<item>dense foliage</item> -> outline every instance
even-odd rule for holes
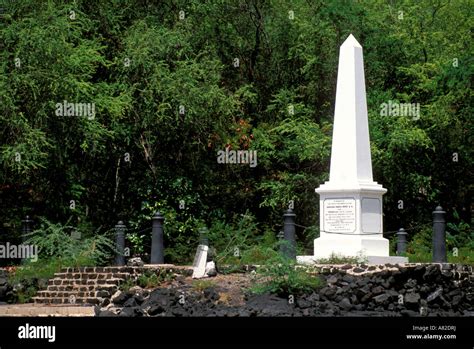
[[[452,237],[464,245],[473,240],[471,222],[473,183],[473,51],[472,46],[473,0],[372,1],[284,0],[133,0],[73,1],[1,0],[0,25],[0,205],[1,239],[19,239],[20,221],[27,213],[38,222],[41,216],[55,223],[67,223],[90,235],[106,233],[119,220],[126,221],[132,253],[148,252],[150,219],[157,208],[166,216],[166,259],[171,262],[190,262],[201,227],[209,226],[212,243],[221,245],[221,258],[238,248],[242,253],[269,234],[279,232],[282,212],[293,199],[298,224],[314,228],[298,229],[300,248],[310,248],[319,228],[318,197],[314,191],[328,176],[339,46],[351,32],[364,47],[374,178],[388,189],[384,202],[386,232],[403,227],[412,235],[431,221],[431,210],[439,203],[447,210]],[[258,165],[217,163],[217,152],[225,149],[258,151]],[[381,115],[381,104],[391,102],[420,103],[420,117]],[[79,113],[66,103],[93,103],[94,113]]]

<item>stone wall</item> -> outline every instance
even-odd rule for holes
[[[127,292],[119,292],[112,298],[112,302],[104,308],[96,307],[96,315],[101,316],[320,316],[474,316],[474,279],[471,266],[447,264],[414,264],[402,266],[394,265],[372,266],[361,265],[315,266],[313,270],[324,278],[325,286],[309,294],[278,296],[270,294],[256,295],[246,295],[244,304],[237,306],[230,306],[221,301],[219,290],[208,288],[202,292],[197,292],[191,288],[185,286],[155,289],[151,291],[135,288]]]

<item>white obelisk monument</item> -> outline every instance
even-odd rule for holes
[[[315,190],[320,196],[320,237],[314,241],[314,256],[299,256],[298,261],[307,262],[336,255],[350,257],[364,256],[369,263],[406,262],[406,257],[389,257],[389,241],[383,237],[382,196],[388,191],[373,180],[369,134],[362,46],[351,34],[340,47],[336,98],[329,181]]]

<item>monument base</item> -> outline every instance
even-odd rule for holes
[[[332,257],[330,255],[339,255],[348,257],[365,256],[389,256],[389,241],[382,236],[382,234],[370,235],[359,234],[355,235],[343,234],[331,234],[322,232],[321,237],[314,240],[314,256],[319,259]]]
[[[319,260],[332,258],[332,256],[352,258],[356,257],[360,263],[377,264],[387,264],[408,263],[408,258],[397,256],[389,256],[389,241],[380,234],[372,235],[363,235],[330,234],[322,232],[321,237],[314,240],[314,256],[297,256],[297,262],[303,264],[317,264]]]
[[[366,256],[363,258],[361,258],[360,263],[365,263],[369,265],[374,265],[395,264],[404,264],[409,262],[407,257],[393,256]],[[297,263],[300,264],[310,265],[313,264],[319,264],[320,258],[313,256],[297,256]]]

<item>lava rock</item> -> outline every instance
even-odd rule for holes
[[[218,300],[220,297],[219,295],[214,288],[210,287],[209,287],[205,289],[204,289],[203,293],[205,298],[209,300],[214,301]]]
[[[6,299],[7,297],[7,295],[10,289],[9,289],[8,285],[3,285],[5,286],[0,286],[0,300]]]
[[[102,307],[104,307],[110,304],[110,300],[109,298],[105,298],[101,300],[100,305]]]
[[[406,289],[410,289],[415,287],[417,285],[417,281],[414,279],[409,279],[405,284],[404,286]]]
[[[418,304],[420,299],[420,295],[417,293],[412,293],[414,292],[410,293],[407,293],[404,298],[404,303],[408,309],[418,309]]]
[[[142,316],[144,315],[143,310],[139,307],[124,307],[121,311],[119,315],[121,317],[133,317]]]
[[[132,297],[128,299],[123,303],[123,307],[137,307],[138,305],[138,304],[135,298],[133,297]]]
[[[147,313],[151,316],[156,316],[161,314],[165,312],[165,309],[162,304],[153,304],[147,311]]]
[[[384,292],[384,288],[380,286],[373,287],[371,291],[374,296],[382,294]]]
[[[457,295],[453,297],[451,303],[452,306],[455,307],[459,306],[459,304],[460,304],[463,297],[462,295]]]
[[[442,294],[443,290],[444,289],[440,288],[438,289],[432,293],[427,297],[427,302],[431,302],[435,300]]]
[[[296,301],[296,306],[301,309],[305,309],[311,307],[311,302],[306,299],[303,297],[298,297]]]
[[[388,302],[388,301],[390,297],[388,294],[384,293],[385,294],[381,294],[373,298],[376,304],[382,305]]]
[[[441,271],[438,265],[429,265],[425,270],[425,271],[423,274],[422,278],[424,281],[431,282],[435,281],[437,278],[441,276]],[[417,270],[416,267],[415,270]]]
[[[320,295],[314,292],[308,297],[307,296],[307,300],[312,303],[311,304],[315,305],[316,303],[320,301]]]
[[[343,276],[342,279],[343,282],[348,282],[346,283],[352,284],[354,282],[355,278],[355,277],[349,274],[347,274]]]
[[[417,312],[411,310],[403,309],[405,310],[401,310],[400,313],[402,316],[411,317],[418,317],[420,314]]]
[[[111,302],[117,305],[122,305],[132,296],[127,292],[123,292],[119,290],[115,292],[111,299]]]
[[[347,298],[343,298],[338,304],[343,310],[348,311],[352,309],[353,307],[350,300]]]
[[[335,288],[331,287],[325,287],[321,289],[320,294],[321,296],[325,297],[325,298],[330,300],[335,298],[335,295],[337,291]]]
[[[248,308],[255,310],[259,316],[288,316],[290,312],[290,307],[286,298],[282,298],[272,295],[264,294],[262,295],[257,295],[250,298],[247,304]]]

